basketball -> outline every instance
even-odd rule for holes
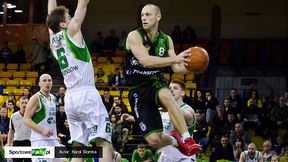
[[[207,51],[203,48],[195,46],[190,48],[191,49],[190,56],[190,61],[186,67],[189,71],[197,73],[201,73],[205,71],[207,69],[209,62],[209,57]]]

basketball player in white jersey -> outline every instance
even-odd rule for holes
[[[102,101],[98,91],[95,87],[94,78],[94,72],[90,54],[85,42],[81,31],[81,27],[85,17],[89,0],[79,0],[73,18],[69,15],[68,10],[63,6],[57,6],[56,0],[48,0],[48,9],[47,24],[49,28],[50,40],[50,46],[54,56],[58,62],[64,78],[64,82],[67,88],[67,91],[65,95],[65,112],[66,112],[70,130],[71,138],[74,147],[85,146],[92,142],[103,148],[103,158],[99,161],[112,162],[111,152],[112,153],[110,122],[107,111]],[[73,158],[71,162],[82,161],[85,159],[79,158]]]
[[[193,109],[190,106],[183,102],[183,99],[185,95],[185,90],[186,88],[185,83],[179,80],[172,80],[169,85],[169,88],[175,100],[180,107],[188,128],[188,130],[191,136],[193,136],[193,133],[196,126],[196,122],[195,113]],[[196,162],[196,155],[188,156],[187,156],[183,154],[176,148],[173,146],[169,145],[161,148],[161,153],[158,162]],[[169,134],[172,132],[170,131],[175,131],[175,129],[171,121],[167,109],[165,112],[165,107],[163,111],[162,109],[161,116],[163,125],[163,129],[164,133]]]
[[[250,143],[248,146],[248,150],[247,151],[243,151],[240,156],[239,162],[263,162],[263,157],[261,152],[256,150],[256,145],[254,143]]]
[[[51,76],[47,74],[40,75],[39,81],[40,91],[35,94],[29,99],[24,116],[23,120],[26,125],[31,128],[31,135],[30,139],[31,143],[31,146],[35,147],[39,146],[43,147],[48,146],[60,146],[57,139],[56,118],[56,97],[50,93],[52,86],[52,80]],[[32,158],[32,162],[41,162],[45,161],[49,162],[56,161],[63,161],[60,159],[52,159],[36,158]]]

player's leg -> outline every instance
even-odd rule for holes
[[[100,162],[105,162],[112,161],[112,147],[111,143],[107,141],[102,139],[98,139],[96,142],[96,144],[97,146],[102,148],[103,154],[103,158],[100,158]]]
[[[170,119],[172,122],[175,128],[182,134],[185,132],[188,132],[187,126],[183,115],[182,114],[181,110],[179,106],[176,102],[174,98],[171,93],[171,91],[167,88],[163,88],[159,90],[158,96],[161,103],[161,104],[167,108],[169,113]]]
[[[88,141],[91,143],[96,143],[96,146],[98,146],[102,147],[103,151],[103,156],[104,157],[100,158],[100,162],[107,162],[112,161],[112,145],[111,141],[112,131],[109,117],[106,109],[102,101],[101,97],[96,89],[92,89],[86,92],[90,95],[85,96],[87,97],[87,101],[92,101],[90,102],[85,104],[86,106],[85,110],[82,111],[82,113],[85,113],[85,120],[84,122],[88,132]]]

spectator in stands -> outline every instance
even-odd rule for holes
[[[64,146],[69,147],[68,141],[69,141],[71,137],[70,136],[69,126],[68,121],[66,118],[63,123],[64,127],[58,131],[57,130],[58,134],[57,136],[61,139],[60,140],[61,144],[66,145]]]
[[[263,162],[263,158],[262,153],[256,150],[256,145],[254,143],[250,143],[248,146],[248,150],[246,151],[244,151],[241,153],[239,162],[251,162],[249,161],[258,162]]]
[[[119,122],[117,123],[121,124],[122,128],[121,129],[121,133],[119,134],[120,136],[121,144],[127,142],[128,132],[129,134],[129,129],[130,125],[129,125],[128,121],[124,120],[120,120],[120,119],[122,115],[123,114],[122,109],[120,105],[116,104],[116,106],[115,106],[110,110],[109,115],[110,116],[115,115],[117,119],[117,122],[119,119]]]
[[[191,44],[195,44],[197,40],[197,36],[195,31],[190,25],[186,27],[183,31],[183,43]]]
[[[63,129],[64,127],[64,123],[67,118],[64,107],[63,103],[62,105],[59,105],[58,110],[56,112],[56,121],[57,131]]]
[[[206,97],[206,104],[205,102],[206,109],[205,107],[206,111],[206,121],[208,124],[212,124],[211,122],[213,121],[216,114],[216,107],[219,103],[217,99],[213,96],[212,91],[213,90],[207,90],[205,95]]]
[[[66,88],[63,86],[61,86],[58,91],[58,94],[56,96],[56,106],[63,105],[65,105],[64,98],[65,98]]]
[[[233,107],[231,106],[230,101],[228,97],[225,97],[223,101],[223,105],[224,111],[225,116],[227,117],[228,113],[229,112],[234,114],[235,117],[237,114],[237,110]]]
[[[108,85],[108,77],[105,73],[102,68],[98,68],[98,71],[95,76],[95,81],[96,85]]]
[[[45,66],[46,62],[47,53],[46,52],[42,46],[35,37],[34,39],[33,37],[32,42],[32,49],[31,64],[34,70],[40,73],[42,72],[41,69],[42,66]]]
[[[241,121],[242,119],[242,114],[243,110],[242,105],[242,97],[241,99],[240,95],[237,94],[237,90],[234,88],[233,87],[230,91],[230,95],[229,98],[230,102],[230,106],[234,108],[235,110],[236,108],[237,117],[238,119],[236,120]]]
[[[13,64],[14,63],[26,63],[26,53],[23,49],[23,45],[22,44],[18,44],[17,46],[17,50],[14,54]]]
[[[280,159],[279,158],[277,155],[273,155],[271,158],[271,162],[279,162]],[[288,155],[287,158],[286,162],[288,161]],[[283,159],[283,161],[284,161],[284,160]]]
[[[110,30],[110,36],[106,37],[104,41],[104,48],[107,50],[111,50],[115,51],[117,48],[119,42],[119,38],[117,37],[116,36],[116,31],[117,30],[114,29]]]
[[[262,153],[264,162],[270,162],[273,155],[277,155],[277,153],[273,150],[272,149],[272,143],[269,141],[264,141],[263,144],[263,149]]]
[[[48,72],[54,65],[55,64],[57,63],[53,61],[55,60],[50,48],[49,43],[47,42],[43,42],[43,52],[47,54],[45,54],[46,58],[46,62],[44,66],[44,72]]]
[[[171,34],[171,37],[175,45],[176,44],[182,44],[182,33],[179,25],[175,25]]]
[[[23,96],[29,100],[31,96],[31,94],[28,87],[24,87],[23,92],[24,93],[20,96]],[[16,105],[18,108],[20,104],[19,99],[22,97],[19,97],[16,102]]]
[[[200,143],[202,150],[205,151],[208,146],[208,138],[207,140],[206,135],[208,131],[208,126],[206,122],[202,117],[201,119],[201,114],[199,110],[197,110],[195,115],[196,117],[196,127],[194,131],[193,137],[196,143]]]
[[[142,144],[140,144],[136,147],[138,148],[134,150],[132,155],[131,162],[152,162],[153,156],[153,154],[151,150],[149,149],[147,149],[145,145],[141,143]]]
[[[240,123],[236,123],[235,128],[235,130],[234,131],[230,133],[230,140],[229,138],[231,144],[235,143],[237,138],[242,138],[244,142],[244,147],[248,145],[250,142],[251,144],[251,139],[248,133],[248,132],[245,131],[242,127]]]
[[[112,76],[110,80],[110,81],[109,85],[114,87],[117,86],[123,86],[124,84],[124,79],[123,70],[119,68],[116,68],[115,72]]]
[[[224,116],[224,110],[222,106],[218,105],[216,107],[217,114],[215,118],[213,120],[211,124],[211,130],[209,136],[209,142],[211,145],[214,140],[215,135],[216,136],[220,136],[224,134],[228,134],[229,132],[227,123],[227,119]]]
[[[127,36],[127,32],[126,31],[122,31],[121,33],[121,37],[120,37],[117,49],[120,50],[124,50],[124,43]]]
[[[229,136],[230,134],[230,133],[234,131],[235,130],[235,126],[237,122],[235,116],[233,112],[228,111],[227,114],[226,118],[227,116],[227,124],[229,132]]]
[[[263,105],[262,102],[262,101],[259,97],[258,91],[256,90],[252,90],[251,96],[249,100],[248,98],[247,105],[248,109],[251,105],[257,106],[256,107],[261,109]]]
[[[236,141],[233,145],[233,151],[234,157],[236,162],[239,162],[240,156],[243,151],[247,149],[247,145],[246,148],[243,140],[243,138],[239,137],[238,138],[237,136]]]
[[[122,109],[123,114],[124,113],[128,113],[128,109],[126,105],[123,103],[121,98],[119,97],[121,96],[114,96],[113,99],[114,103],[113,104],[114,107],[117,103],[118,106],[119,104]]]
[[[286,128],[287,130],[288,120],[288,106],[285,105],[285,100],[283,96],[280,96],[278,102],[278,104],[273,107],[270,114],[270,119],[273,124],[273,127],[271,128]]]
[[[91,49],[94,54],[94,52],[97,53],[101,53],[103,51],[104,45],[104,37],[102,36],[102,32],[98,31],[96,37],[93,41],[92,43],[92,47]]]
[[[8,133],[9,129],[9,125],[10,117],[9,119],[7,115],[7,111],[8,111],[6,107],[2,107],[0,110],[0,130],[2,137],[3,143],[6,144],[7,140]]]
[[[117,149],[115,150],[120,150],[121,148],[121,141],[122,127],[122,123],[118,116],[117,115],[113,113],[110,117],[112,130],[112,140],[113,146]]]
[[[264,129],[263,132],[264,137],[271,137],[271,133],[273,133],[273,131],[271,131],[276,129],[274,128],[273,127],[273,122],[271,122],[270,117],[271,119],[270,113],[273,107],[274,107],[278,104],[274,101],[273,97],[274,98],[272,94],[268,95],[270,96],[264,96],[262,97],[263,107],[263,113],[261,122],[264,127],[262,128]]]
[[[229,140],[227,135],[223,135],[221,138],[221,145],[220,145],[214,149],[213,149],[211,154],[210,157],[210,161],[212,162],[216,162],[218,160],[224,159],[226,160],[233,161],[235,160],[234,157],[232,145],[229,142]]]
[[[19,100],[20,102],[19,107],[20,105],[20,110],[12,115],[9,126],[8,141],[7,140],[8,146],[14,146],[12,147],[21,146],[31,146],[30,135],[31,137],[31,129],[26,126],[23,122],[23,116],[25,112],[26,106],[28,102],[28,100],[25,96],[21,96]],[[31,159],[25,158],[17,159],[19,158],[15,158],[14,157],[13,162],[20,162],[24,161],[25,162],[31,162]]]
[[[16,102],[16,98],[14,93],[13,92],[9,92],[8,95],[8,99],[6,101],[6,107],[8,107],[8,103],[9,101],[13,101],[15,103]]]
[[[201,90],[197,89],[195,92],[193,100],[193,106],[192,106],[195,111],[198,111],[199,110],[201,114],[201,118],[206,122],[205,118],[206,120],[206,107],[205,102],[206,104],[206,99],[207,98],[203,97],[202,92]]]
[[[7,105],[8,110],[7,114],[8,118],[11,118],[12,114],[15,112],[19,111],[19,109],[16,105],[15,107],[15,102],[11,100],[8,101],[8,107]]]
[[[110,90],[109,89],[105,89],[103,95],[104,96],[101,96],[103,102],[107,110],[107,112],[111,112],[110,111],[113,105],[113,98],[110,94]]]
[[[4,41],[6,42],[3,42],[3,46],[0,52],[1,59],[0,60],[2,63],[10,63],[10,60],[12,56],[12,51],[9,47],[9,46],[8,42]]]

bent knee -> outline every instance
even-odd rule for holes
[[[161,145],[161,140],[160,136],[156,136],[158,137],[146,138],[147,143],[148,141],[149,146],[153,147],[154,148],[159,148]]]
[[[165,88],[164,88],[160,90],[158,94],[158,96],[160,100],[163,104],[168,102],[172,102],[170,101],[174,98],[173,97],[169,89]]]

